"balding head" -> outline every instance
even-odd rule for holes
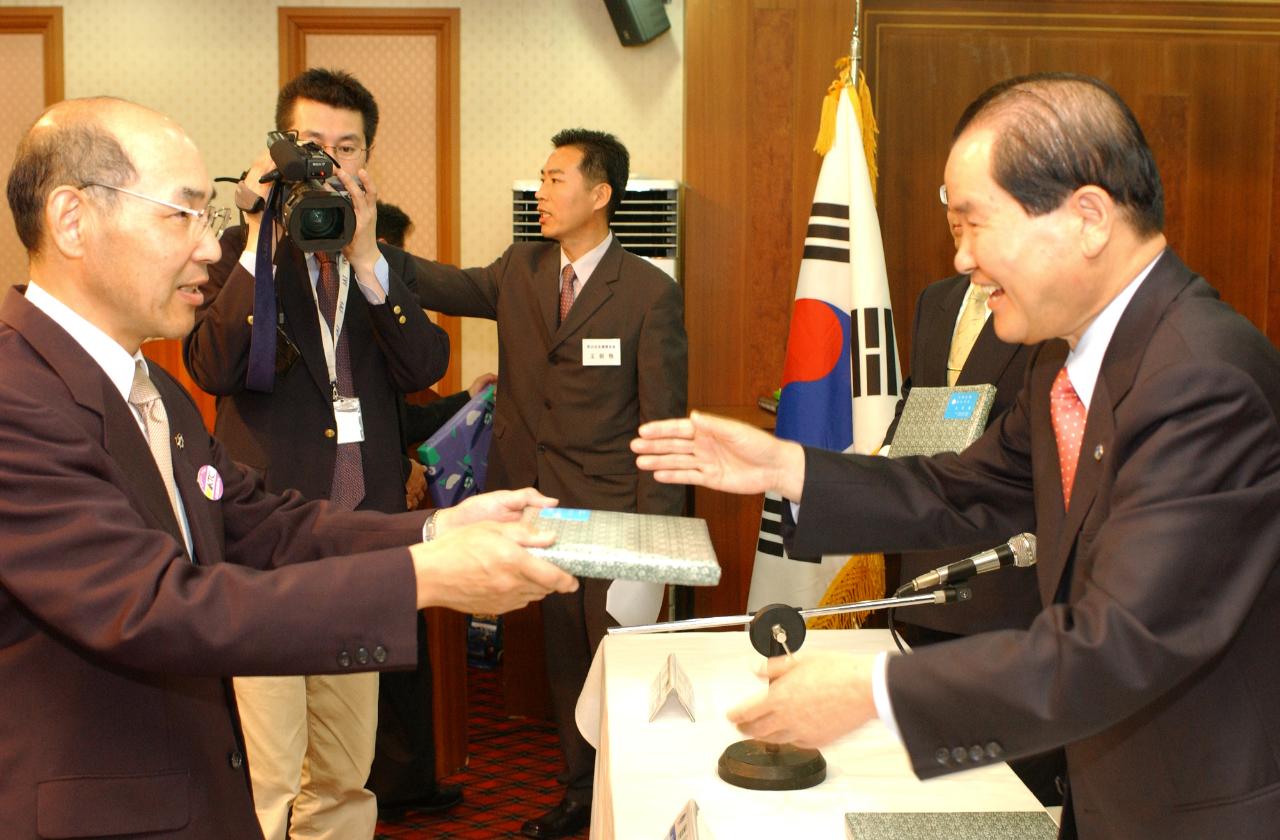
[[[1106,190],[1131,226],[1143,238],[1160,233],[1164,222],[1163,191],[1153,155],[1132,112],[1114,90],[1097,79],[1069,74],[1039,74],[1008,79],[991,87],[970,104],[958,122],[952,139],[958,140],[968,132],[991,128],[996,133],[991,162],[993,180],[1016,200],[1030,216],[1039,216],[1057,209],[1077,189],[1090,184]]]

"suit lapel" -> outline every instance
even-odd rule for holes
[[[1037,579],[1043,604],[1052,603],[1067,560],[1060,538],[1064,531],[1065,514],[1061,484],[1061,471],[1050,413],[1049,397],[1052,381],[1065,361],[1069,349],[1065,341],[1055,340],[1045,343],[1032,362],[1029,386],[1029,408],[1031,416],[1033,485],[1035,489],[1037,552]]]
[[[611,284],[618,280],[622,261],[622,248],[615,237],[570,310],[567,318],[554,333],[551,350],[557,347],[589,320],[592,315],[612,296]]]
[[[960,276],[961,282],[956,282],[943,294],[937,297],[934,306],[936,310],[931,319],[930,323],[937,325],[933,334],[927,338],[931,343],[936,342],[938,348],[936,352],[931,352],[924,348],[913,352],[913,357],[918,351],[921,368],[920,383],[936,383],[941,386],[947,385],[947,366],[951,343],[957,318],[969,283],[967,276]]]
[[[550,242],[539,259],[534,278],[538,307],[542,317],[542,324],[549,349],[559,327],[558,310],[558,302],[560,278],[560,258],[561,250],[558,243]]]
[[[170,534],[183,546],[181,531],[169,501],[168,493],[145,438],[132,411],[100,367],[69,334],[42,312],[27,302],[20,290],[14,288],[0,307],[0,319],[18,331],[65,383],[76,403],[101,418],[101,428],[96,430],[87,422],[84,429],[91,437],[100,435],[104,450],[119,467],[126,490],[136,501],[138,510],[150,524]]]
[[[957,385],[965,385],[979,383],[998,383],[1018,351],[1019,347],[1001,341],[995,333],[993,318],[988,317],[974,344],[957,381]]]

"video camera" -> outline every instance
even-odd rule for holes
[[[273,176],[288,191],[279,209],[278,218],[288,237],[304,252],[339,250],[352,240],[355,230],[355,217],[349,195],[339,180],[332,175],[336,161],[314,142],[299,144],[291,134],[273,131],[267,134],[269,150],[277,169]],[[335,189],[326,189],[326,182]]]

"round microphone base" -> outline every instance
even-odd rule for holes
[[[818,750],[800,748],[790,745],[779,745],[751,739],[731,744],[722,754],[718,763],[718,774],[724,781],[742,788],[757,790],[798,790],[813,787],[824,781],[826,774],[826,761]]]

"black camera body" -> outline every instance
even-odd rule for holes
[[[277,169],[277,180],[288,191],[281,206],[279,220],[287,235],[303,252],[338,251],[351,241],[355,232],[355,216],[349,196],[333,175],[334,160],[320,146],[311,142],[300,144],[289,134],[274,131],[267,134],[269,150]],[[339,191],[326,189],[326,181],[330,181]]]

